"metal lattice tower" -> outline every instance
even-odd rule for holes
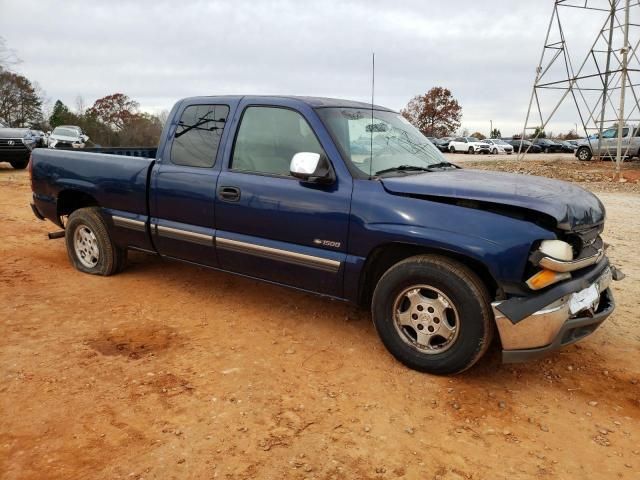
[[[600,153],[603,129],[617,125],[618,131],[616,154],[616,174],[619,175],[621,163],[626,153],[622,148],[622,128],[635,121],[634,127],[640,124],[639,92],[640,82],[640,61],[637,50],[640,46],[640,25],[631,22],[631,18],[640,18],[640,0],[555,0],[554,5],[536,75],[523,130],[522,138],[538,129],[534,137],[544,130],[563,104],[574,103],[579,120],[586,137],[598,133],[597,138],[589,139]],[[595,39],[579,64],[570,54],[569,47],[563,26],[563,18],[569,14],[574,15],[586,12],[593,16],[594,25],[600,25],[599,30],[593,32]],[[549,97],[552,92],[558,97],[549,102]],[[527,152],[518,155],[518,159],[522,158]]]

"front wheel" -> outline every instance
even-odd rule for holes
[[[420,255],[403,260],[389,269],[382,277],[375,288],[372,304],[372,313],[375,327],[385,346],[396,359],[413,369],[434,374],[452,374],[462,372],[478,361],[490,344],[493,334],[493,323],[487,289],[479,278],[463,264],[438,255]]]
[[[589,161],[592,157],[592,153],[590,149],[586,147],[583,147],[579,148],[576,155],[579,160],[584,161]]]
[[[28,159],[24,159],[26,160],[14,160],[10,161],[10,165],[15,169],[19,169],[21,170],[26,168],[28,164]]]
[[[470,147],[468,150],[468,154],[474,154],[474,150],[473,147]]]
[[[498,155],[498,151],[495,147],[492,151],[492,154],[496,155],[497,153]]]
[[[105,276],[109,276],[123,269],[126,263],[127,251],[115,245],[110,236],[104,219],[98,207],[89,207],[76,210],[70,215],[65,230],[65,239],[68,255],[71,262],[77,270],[87,273]]]

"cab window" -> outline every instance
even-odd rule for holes
[[[323,150],[307,121],[297,112],[286,108],[253,106],[247,108],[244,112],[235,142],[231,165],[231,169],[236,170],[282,176],[289,176],[292,157],[297,153],[308,152],[323,154]]]
[[[186,108],[182,114],[174,135],[170,158],[173,164],[195,167],[212,167],[215,162],[220,141],[229,111],[229,107],[225,105],[191,105]]]

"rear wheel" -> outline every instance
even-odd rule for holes
[[[104,219],[98,207],[89,207],[76,210],[70,215],[65,230],[65,239],[68,255],[71,262],[77,270],[87,273],[105,276],[109,276],[123,269],[126,263],[127,251],[115,245],[110,236]]]
[[[15,169],[24,169],[27,167],[28,163],[28,159],[23,159],[25,160],[14,160],[10,161],[10,165]]]
[[[372,311],[374,324],[385,346],[394,357],[412,369],[435,374],[452,374],[461,372],[472,366],[484,353],[490,344],[493,333],[493,323],[487,289],[477,276],[465,266],[448,258],[434,255],[422,255],[409,258],[390,268],[379,281],[373,294]]]
[[[449,147],[449,151],[450,153],[454,153],[456,152],[455,147],[451,146]]]
[[[579,148],[576,155],[579,160],[583,161],[587,161],[591,160],[592,156],[592,153],[590,149],[586,147],[582,147],[580,148]]]

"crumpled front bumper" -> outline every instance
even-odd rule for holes
[[[578,291],[570,293],[558,299],[545,307],[531,314],[515,323],[504,315],[498,308],[502,302],[493,302],[492,305],[496,323],[500,336],[503,348],[503,362],[508,363],[521,362],[541,357],[564,346],[578,341],[592,333],[613,312],[615,305],[611,291],[609,287],[612,280],[611,267],[607,266],[591,285],[596,285],[600,295],[597,303],[573,314],[571,313],[570,304],[573,296],[577,295]]]

